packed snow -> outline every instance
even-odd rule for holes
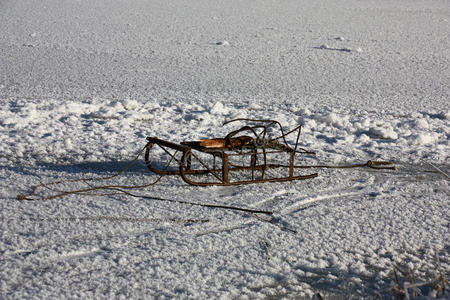
[[[85,298],[279,299],[310,299],[318,293],[326,299],[346,298],[389,297],[395,284],[394,270],[408,272],[421,286],[423,297],[445,297],[430,284],[438,276],[450,276],[450,196],[448,176],[450,169],[450,38],[450,7],[447,0],[361,1],[236,1],[83,0],[73,1],[48,0],[36,1],[14,0],[0,3],[0,150],[1,206],[0,271],[2,299]],[[132,193],[161,198],[273,211],[273,216],[209,208],[179,203],[138,198],[123,194],[76,194],[44,201],[17,201],[17,195],[31,193],[34,185],[56,181],[113,176],[125,168],[146,144],[147,135],[177,142],[223,136],[245,123],[221,125],[234,118],[276,119],[288,130],[302,124],[300,146],[318,153],[307,162],[337,165],[379,160],[395,162],[399,170],[349,169],[314,169],[320,176],[310,180],[225,187],[197,187],[186,184],[179,176],[165,176],[156,184]],[[160,177],[150,172],[141,157],[128,171],[101,184],[141,185],[153,182]],[[37,191],[36,197],[88,187],[90,182],[70,181]],[[154,161],[162,160],[163,154],[155,152]]]

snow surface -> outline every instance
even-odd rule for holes
[[[392,270],[397,265],[411,269],[418,280],[426,281],[435,276],[438,268],[450,274],[450,197],[448,180],[442,172],[449,174],[450,132],[449,84],[450,80],[450,8],[447,0],[361,1],[235,1],[166,1],[148,0],[34,1],[17,0],[0,2],[0,115],[1,241],[1,299],[40,298],[224,298],[310,298],[317,292],[329,297],[387,295],[393,279]],[[156,136],[176,142],[224,136],[233,126],[221,127],[224,121],[240,117],[278,120],[289,129],[302,124],[301,146],[318,152],[315,163],[354,163],[371,159],[392,160],[399,166],[398,172],[367,169],[343,170],[317,170],[320,177],[306,181],[241,186],[200,188],[187,185],[178,177],[164,177],[158,184],[135,193],[202,203],[231,205],[275,211],[271,224],[261,216],[116,195],[105,196],[77,195],[41,202],[16,201],[17,194],[31,192],[31,187],[42,182],[113,175],[122,169],[145,144],[146,136]],[[159,177],[149,172],[141,159],[131,170],[109,182],[131,185],[151,182]],[[86,184],[75,182],[57,187],[61,190],[85,188]]]

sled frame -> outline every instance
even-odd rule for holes
[[[295,164],[296,154],[308,154],[312,155],[316,153],[297,147],[301,130],[301,125],[286,133],[280,123],[274,120],[236,119],[224,123],[224,125],[234,122],[243,121],[251,124],[230,132],[223,138],[218,138],[183,142],[179,144],[155,137],[147,137],[148,142],[145,153],[145,161],[148,168],[153,172],[160,175],[180,175],[186,183],[197,186],[221,186],[238,185],[269,182],[280,182],[310,179],[318,176],[319,174],[295,175]],[[159,147],[178,163],[178,168],[170,171],[167,167],[162,169],[155,166],[150,159],[150,152],[155,145]],[[286,175],[274,177],[267,176],[268,170],[276,168],[285,169]],[[272,155],[287,155],[285,164],[270,162]],[[239,180],[233,180],[230,175],[236,172],[243,172],[248,174],[249,179]],[[286,137],[295,132],[297,133],[294,149],[287,143]],[[231,163],[230,158],[247,159],[249,163],[242,166]],[[280,133],[277,137],[271,138],[268,133],[271,126],[277,126]],[[194,180],[193,178],[201,178],[201,175],[212,175],[213,181]],[[200,158],[201,155],[209,157],[215,162],[211,167],[210,162]],[[193,159],[202,167],[192,168]],[[181,158],[176,158],[177,152],[181,152]],[[221,160],[217,167],[216,160]],[[260,163],[257,158],[262,158]],[[242,135],[245,133],[250,135]]]

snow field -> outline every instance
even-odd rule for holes
[[[297,124],[303,124],[303,135],[301,141],[307,148],[365,159],[370,159],[367,153],[375,153],[379,157],[400,162],[410,161],[417,162],[426,159],[445,163],[450,152],[448,141],[450,136],[450,111],[436,112],[417,112],[410,116],[400,116],[389,114],[372,116],[367,113],[351,114],[331,109],[327,111],[313,112],[306,108],[297,109],[295,105],[285,108],[274,105],[270,113],[252,106],[247,112],[218,101],[208,105],[185,104],[179,105],[173,103],[163,104],[152,102],[140,103],[135,100],[112,101],[96,98],[81,103],[69,101],[62,104],[51,102],[38,103],[8,104],[1,108],[2,112],[0,119],[3,128],[10,132],[1,145],[3,163],[16,163],[24,158],[28,161],[80,163],[86,160],[97,161],[129,159],[130,153],[137,152],[145,143],[144,136],[154,136],[179,142],[184,140],[206,138],[214,134],[220,136],[225,135],[228,127],[222,128],[222,122],[236,118],[277,119],[285,125],[293,127]],[[74,141],[83,141],[78,147],[74,147]]]
[[[412,272],[418,282],[429,281],[440,271],[449,275],[449,187],[447,178],[430,164],[449,174],[450,133],[449,86],[449,8],[447,0],[363,1],[211,1],[110,0],[74,1],[45,0],[38,2],[19,0],[0,3],[0,200],[1,220],[0,251],[0,299],[82,298],[87,299],[252,299],[289,298],[310,299],[318,291],[327,299],[392,295],[393,269],[399,266]],[[304,181],[241,186],[200,188],[187,185],[178,177],[165,176],[157,185],[132,192],[163,198],[274,211],[273,217],[102,193],[78,194],[48,201],[16,201],[17,194],[31,192],[33,185],[60,180],[110,176],[122,170],[145,145],[147,136],[156,136],[176,142],[223,136],[243,123],[223,126],[223,122],[235,118],[276,119],[289,129],[303,124],[300,146],[317,152],[317,156],[301,159],[299,163],[347,164],[378,160],[393,160],[399,171],[363,169],[345,170],[309,170],[320,174],[317,178]],[[85,188],[92,184],[142,185],[157,180],[140,159],[126,174],[101,182],[67,182],[37,191],[39,196]],[[433,294],[430,284],[422,288],[424,295]],[[163,159],[162,153],[154,152],[156,162]]]
[[[75,288],[82,297],[122,295],[127,297],[154,296],[207,298],[213,296],[263,298],[272,295],[303,295],[309,298],[314,292],[363,295],[388,289],[393,267],[397,264],[409,266],[419,278],[430,276],[435,269],[435,255],[439,255],[444,266],[449,262],[445,252],[438,254],[439,249],[445,249],[446,223],[448,203],[441,201],[448,187],[437,174],[416,180],[421,173],[405,173],[400,171],[396,174],[361,171],[349,173],[335,170],[323,172],[317,180],[298,184],[275,184],[239,187],[213,187],[202,190],[200,194],[197,188],[187,186],[176,177],[166,178],[146,194],[197,200],[203,202],[272,209],[277,226],[247,215],[152,201],[144,201],[122,196],[98,197],[72,196],[57,202],[15,202],[3,207],[8,228],[21,228],[22,234],[4,236],[4,258],[7,287],[4,292],[18,296],[28,291],[38,296],[55,294],[71,296]],[[22,174],[29,172],[48,178],[92,176],[91,170],[95,166],[81,165],[77,167],[60,167],[54,170],[46,168],[21,170]],[[137,184],[149,179],[143,177],[144,166],[137,166],[126,175],[126,182]],[[17,283],[24,281],[24,275],[28,283],[21,288],[10,289]],[[10,171],[5,178],[16,178],[17,171]],[[356,290],[347,290],[343,287],[355,284]],[[20,217],[9,214],[15,211]],[[270,196],[267,191],[277,191]]]

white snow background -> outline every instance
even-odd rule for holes
[[[450,132],[449,84],[450,80],[450,8],[448,0],[359,1],[355,0],[330,1],[146,0],[5,0],[0,2],[0,199],[1,207],[0,270],[2,299],[88,298],[273,299],[283,298],[308,299],[318,292],[327,299],[376,296],[389,297],[395,267],[410,270],[417,282],[429,282],[438,272],[450,275],[450,219],[449,174]],[[397,172],[366,169],[340,170],[318,170],[320,177],[305,181],[226,187],[193,187],[176,177],[165,176],[157,185],[135,192],[159,197],[275,211],[271,224],[252,214],[135,198],[125,195],[100,196],[76,195],[45,201],[17,201],[18,193],[31,193],[32,186],[42,182],[114,175],[126,165],[145,144],[147,135],[178,142],[225,135],[233,126],[221,127],[224,121],[239,117],[279,120],[288,129],[303,124],[301,146],[318,152],[316,162],[332,164],[362,162],[372,159],[395,161]],[[145,184],[159,177],[149,171],[141,159],[130,170],[112,181],[121,184]],[[58,187],[63,190],[84,188],[85,184],[78,182]],[[424,297],[434,293],[423,288]]]

